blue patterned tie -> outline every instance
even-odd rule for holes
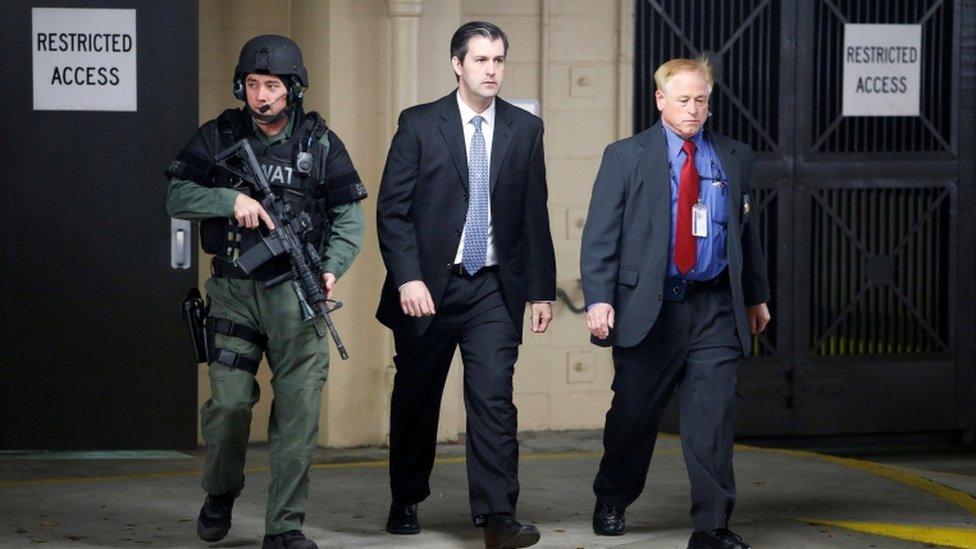
[[[485,141],[481,126],[485,119],[480,116],[476,116],[471,120],[475,127],[475,131],[471,141],[470,150],[468,157],[469,173],[469,195],[470,199],[466,216],[464,246],[462,256],[462,265],[467,273],[474,274],[485,265],[486,260],[489,224],[488,214],[489,200],[489,166]]]

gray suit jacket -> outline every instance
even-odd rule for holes
[[[607,302],[615,308],[615,328],[606,340],[591,339],[597,345],[627,347],[636,346],[648,334],[657,319],[661,307],[670,245],[670,178],[667,144],[660,121],[648,130],[610,145],[606,148],[594,186],[582,239],[581,262],[582,287],[587,304]],[[744,355],[751,347],[746,307],[768,302],[769,293],[765,261],[760,245],[755,214],[744,212],[743,205],[750,192],[749,182],[753,165],[752,153],[745,144],[715,133],[708,134],[729,180],[727,242],[728,268],[737,329]]]

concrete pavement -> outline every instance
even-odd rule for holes
[[[976,467],[976,452],[874,454],[865,459],[738,445],[735,463],[740,498],[731,527],[756,548],[819,548],[956,546],[976,548]],[[204,548],[195,535],[195,518],[204,495],[198,485],[203,452],[127,457],[100,456],[0,454],[0,547],[108,547],[139,546]],[[600,457],[600,432],[521,433],[521,492],[518,519],[537,523],[543,535],[539,547],[599,548],[610,547],[685,548],[689,534],[688,483],[678,438],[664,435],[659,442],[644,494],[627,510],[628,534],[613,539],[593,535],[590,524],[593,501],[591,485]],[[419,507],[423,532],[416,536],[392,536],[382,531],[389,502],[385,449],[319,450],[311,472],[312,490],[305,532],[323,547],[481,547],[481,531],[472,526],[468,511],[462,444],[441,445],[431,483],[433,494]],[[257,445],[250,450],[246,489],[235,506],[234,526],[227,538],[211,547],[259,547],[263,529],[265,494],[268,478],[266,449]]]

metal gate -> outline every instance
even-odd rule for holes
[[[973,198],[976,120],[976,0],[636,0],[635,131],[646,129],[657,119],[652,71],[666,59],[707,55],[715,70],[710,128],[750,144],[759,153],[754,184],[771,283],[773,322],[765,335],[754,339],[753,352],[740,371],[736,424],[740,435],[798,435],[973,430],[974,305]],[[841,107],[843,31],[846,23],[919,24],[922,30],[921,114],[917,117],[842,117]]]

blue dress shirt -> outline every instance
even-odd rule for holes
[[[668,265],[668,277],[681,277],[686,280],[701,281],[712,279],[719,275],[727,266],[726,240],[728,217],[727,203],[728,195],[728,181],[717,154],[709,141],[705,139],[701,130],[690,139],[696,144],[695,161],[700,179],[700,200],[708,208],[709,224],[706,238],[696,238],[697,247],[695,264],[691,270],[681,276],[673,261],[675,239],[680,172],[687,156],[682,149],[684,140],[666,125],[662,124],[668,145],[668,157],[671,175],[671,232]]]

